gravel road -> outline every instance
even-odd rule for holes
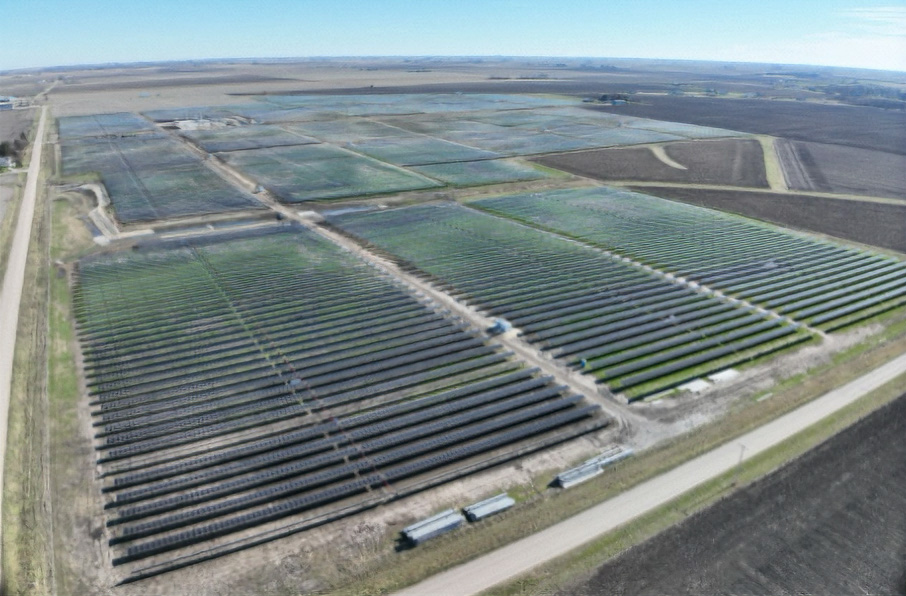
[[[44,108],[40,120],[33,149],[17,225],[15,231],[0,295],[0,512],[2,512],[3,476],[6,449],[13,360],[14,356],[20,303],[24,283],[26,264],[36,200],[37,186],[41,164],[41,157],[46,119],[46,108]]]

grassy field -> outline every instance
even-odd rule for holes
[[[0,588],[2,594],[44,594],[57,592],[57,582],[55,556],[60,550],[53,532],[53,516],[71,504],[60,484],[60,472],[73,467],[65,456],[71,452],[69,443],[79,432],[73,425],[78,384],[71,348],[73,333],[69,312],[69,291],[64,269],[50,265],[52,261],[71,259],[95,248],[88,231],[81,223],[69,200],[50,200],[45,188],[54,171],[53,152],[46,150],[34,220],[19,322],[10,409],[9,430],[3,505],[3,584]],[[11,210],[3,231],[4,263],[17,214]]]
[[[19,212],[24,184],[25,177],[22,173],[14,189],[12,198],[6,207],[6,211],[0,225],[0,280],[2,280],[5,273],[15,229],[18,222]]]
[[[47,205],[39,194],[34,220],[18,325],[9,414],[3,506],[2,584],[0,594],[43,594],[52,592],[51,523],[49,514],[50,490],[48,483],[48,459],[47,454],[48,430],[46,423],[48,412],[46,385],[48,272],[50,223]]]
[[[52,494],[52,522],[55,526],[53,549],[54,584],[58,594],[85,593],[91,591],[79,580],[83,573],[80,549],[72,547],[72,534],[87,534],[86,525],[93,533],[102,522],[99,518],[93,525],[85,517],[86,498],[97,504],[93,474],[85,474],[86,456],[91,446],[84,445],[78,419],[80,389],[74,356],[75,334],[72,322],[70,291],[66,268],[58,263],[68,263],[94,249],[90,234],[77,218],[86,210],[77,197],[62,197],[53,202],[53,232],[51,238],[51,257],[53,264],[49,270],[49,282],[47,368],[48,372],[47,398],[50,408],[46,423],[49,434],[47,449],[49,453],[50,487]]]

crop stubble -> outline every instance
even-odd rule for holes
[[[584,594],[725,593],[744,594],[849,593],[903,593],[906,552],[906,524],[900,512],[906,507],[906,468],[902,464],[906,455],[906,444],[901,440],[906,424],[906,394],[789,465],[605,564],[575,592]]]
[[[665,152],[671,158],[688,169],[684,170],[669,166],[657,158],[649,148],[603,149],[562,154],[542,157],[535,160],[544,165],[576,174],[602,180],[629,180],[674,182],[704,184],[721,184],[737,186],[767,187],[763,156],[760,145],[754,140],[725,139],[710,141],[676,142],[665,145]]]

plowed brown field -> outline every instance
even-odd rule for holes
[[[648,147],[593,150],[546,156],[536,160],[543,165],[604,181],[613,180],[628,180],[706,184],[718,184],[766,188],[767,184],[762,149],[757,140],[722,139],[718,140],[680,142],[665,144],[664,149],[668,157],[687,169],[672,167],[657,158]]]
[[[645,186],[633,189],[644,193],[739,214],[797,229],[812,231],[883,248],[906,253],[906,205],[854,200],[844,200],[814,196],[742,191],[660,187]]]
[[[687,520],[680,525],[628,551],[599,568],[593,577],[570,593],[612,595],[677,594],[902,594],[906,585],[906,444],[902,439],[906,429],[906,394],[787,466]]]

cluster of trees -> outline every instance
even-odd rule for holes
[[[5,157],[11,157],[16,163],[21,162],[21,154],[27,145],[28,143],[26,134],[22,132],[19,137],[10,142],[11,141],[6,141],[0,142],[0,158]]]
[[[849,84],[828,85],[821,87],[812,87],[808,89],[822,91],[830,97],[839,101],[850,104],[902,110],[906,109],[906,91],[891,86],[853,83]]]

